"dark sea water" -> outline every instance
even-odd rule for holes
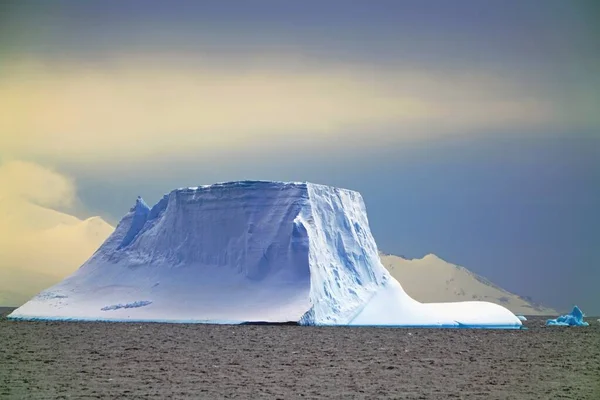
[[[247,398],[366,398],[446,399],[451,398],[512,399],[600,399],[600,325],[595,318],[587,318],[592,326],[574,328],[544,327],[544,319],[536,318],[526,322],[529,330],[507,331],[436,329],[333,328],[252,325],[240,326],[72,322],[19,322],[0,319],[0,399],[82,399]]]

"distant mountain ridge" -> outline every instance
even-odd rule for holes
[[[485,278],[472,272],[466,268],[446,261],[433,254],[429,254],[420,259],[409,259],[399,256],[379,252],[383,264],[388,270],[402,285],[408,294],[421,302],[445,302],[465,300],[483,300],[502,305],[517,314],[532,315],[556,315],[558,311],[535,302],[530,298],[517,295],[506,290],[496,285]]]
[[[95,251],[115,229],[99,217],[93,217],[83,220],[68,214],[25,201],[19,201],[18,205],[6,200],[0,202],[0,284],[0,306],[18,306],[29,300],[34,295],[61,280],[72,272]]]

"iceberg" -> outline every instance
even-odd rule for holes
[[[560,316],[555,319],[549,319],[545,322],[547,326],[589,326],[588,322],[584,321],[584,314],[576,304],[571,312],[571,313]]]
[[[359,192],[309,183],[295,182],[239,181],[173,190],[150,208],[140,197],[120,222],[114,232],[78,270],[58,284],[42,292],[9,315],[11,319],[138,321],[217,323],[297,323],[303,325],[324,325],[505,328],[521,328],[521,320],[501,305],[476,301],[423,304],[411,298],[380,262],[377,246],[370,230],[365,205]]]

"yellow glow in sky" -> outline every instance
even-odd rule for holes
[[[259,67],[245,69],[208,67],[177,60],[159,64],[143,59],[130,59],[95,68],[80,64],[55,65],[15,62],[0,75],[0,156],[16,159],[40,157],[86,163],[104,162],[112,156],[141,161],[157,154],[202,153],[233,147],[255,146],[260,149],[260,143],[285,145],[290,137],[300,138],[297,142],[316,147],[352,145],[384,145],[393,140],[430,138],[450,134],[470,134],[499,127],[534,126],[551,122],[554,116],[552,104],[545,100],[522,95],[514,83],[478,76],[435,76],[415,71],[388,71],[332,65],[295,70]]]

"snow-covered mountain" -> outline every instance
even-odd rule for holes
[[[114,228],[99,217],[95,217],[82,220],[70,215],[18,199],[2,199],[0,203],[0,306],[20,305],[42,290],[58,282],[78,268],[104,241],[112,233]]]
[[[303,324],[326,325],[475,326],[482,327],[518,327],[522,324],[515,315],[500,305],[478,301],[422,304],[408,296],[400,285],[381,264],[375,242],[371,234],[362,197],[357,192],[307,183],[294,183],[245,181],[174,190],[150,208],[140,198],[96,253],[76,272],[60,283],[44,291],[11,314],[12,318],[179,321],[210,322],[298,321]]]
[[[487,301],[502,305],[517,314],[530,315],[556,315],[557,311],[505,290],[495,285],[486,279],[474,273],[463,267],[445,261],[432,253],[420,259],[407,259],[393,255],[380,253],[382,263],[392,275],[399,281],[410,296],[422,302],[448,302],[470,300],[480,300]]]

